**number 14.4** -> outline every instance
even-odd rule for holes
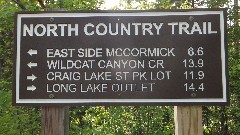
[[[199,85],[197,85],[193,83],[185,83],[184,86],[185,86],[185,90],[188,91],[200,91],[198,90],[203,91],[204,91],[204,83],[202,83]]]

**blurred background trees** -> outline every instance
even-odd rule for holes
[[[110,0],[0,0],[0,86],[0,135],[33,135],[40,134],[41,123],[40,122],[40,109],[37,107],[18,107],[12,106],[12,86],[13,47],[14,41],[13,37],[14,21],[14,13],[20,11],[42,11],[46,8],[62,8],[66,10],[93,10],[110,9],[105,2]],[[240,134],[240,41],[239,10],[239,5],[238,0],[166,0],[120,0],[111,5],[115,5],[111,9],[115,10],[122,9],[137,9],[141,10],[148,9],[169,9],[192,8],[228,8],[228,34],[227,39],[229,60],[228,61],[229,67],[231,100],[230,105],[225,107],[205,106],[203,108],[203,125],[205,135],[215,135],[219,134],[224,135],[236,135]],[[165,135],[174,134],[173,107],[167,106],[96,106],[94,107],[82,106],[70,108],[70,135],[86,135],[90,134],[107,135]]]

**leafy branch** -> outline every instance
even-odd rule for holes
[[[43,9],[47,7],[45,6],[43,0],[38,0],[38,1],[40,5],[42,9],[43,7]]]
[[[27,10],[23,3],[19,0],[11,0],[18,5],[22,10]]]

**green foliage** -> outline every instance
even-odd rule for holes
[[[205,0],[204,3],[207,4],[208,7],[211,8],[218,8],[223,7],[229,3],[231,1],[229,0]]]
[[[1,132],[0,130],[0,135],[27,135],[40,134],[40,125],[39,120],[40,122],[40,116],[39,109],[35,108],[17,107],[13,107],[11,104],[11,91],[0,91],[0,96],[1,94],[0,101],[0,106],[1,104],[0,113],[0,126]]]
[[[145,106],[147,107],[139,106],[121,106],[117,107],[111,106],[108,107],[104,106],[97,106],[95,107],[80,107],[72,108],[71,113],[71,134],[83,134],[81,135],[90,134],[116,135],[124,135],[122,134],[129,135],[139,134],[154,135],[168,135],[174,133],[173,114],[173,107],[165,107]]]
[[[52,9],[57,8],[55,9],[60,8],[67,10],[96,10],[100,8],[101,4],[103,4],[103,0],[84,0],[86,1],[80,0],[46,0],[46,8],[54,8]]]
[[[82,107],[72,107],[70,110],[70,134],[75,135],[86,135],[90,134],[103,135],[166,135],[174,134],[173,107],[163,106],[100,106],[90,107],[84,106]],[[31,135],[40,134],[41,125],[40,124],[40,112],[38,108],[30,107],[16,107],[11,105],[12,89],[12,70],[13,64],[12,60],[13,50],[13,40],[14,12],[26,10],[31,11],[43,11],[44,7],[37,0],[0,0],[0,70],[0,135]],[[238,20],[237,22],[236,6],[229,6],[229,0],[196,0],[194,4],[195,8],[200,7],[218,8],[219,7],[228,7],[228,36],[227,40],[229,53],[228,64],[229,65],[231,100],[230,106],[224,107],[217,107],[211,106],[207,107],[203,107],[203,118],[204,134],[209,135],[222,134],[226,135],[230,134],[238,135],[240,132],[240,52],[240,28]],[[157,0],[153,1],[139,0],[121,0],[120,5],[116,6],[115,9],[165,9],[192,8],[192,0]],[[99,10],[104,1],[102,0],[45,0],[43,5],[47,8],[61,8],[65,10]]]

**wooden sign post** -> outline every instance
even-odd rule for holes
[[[200,106],[175,106],[174,109],[174,113],[175,131],[175,135],[203,135],[202,120],[202,107]]]
[[[41,133],[43,135],[68,135],[69,129],[69,107],[53,106],[46,106],[41,108],[41,124],[42,128]]]

